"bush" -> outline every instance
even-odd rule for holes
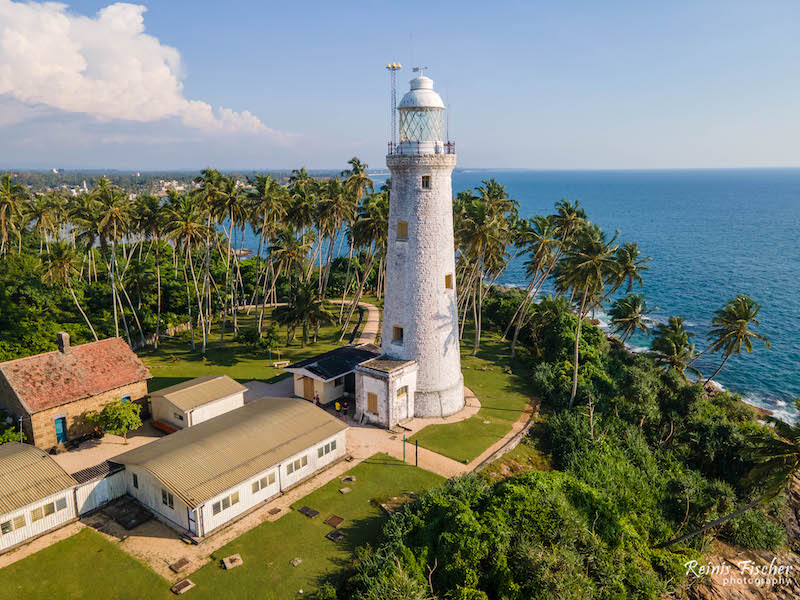
[[[763,512],[755,508],[727,522],[722,535],[734,544],[753,549],[776,550],[786,542],[786,531],[783,525],[772,520]]]

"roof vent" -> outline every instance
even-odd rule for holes
[[[70,337],[68,333],[64,332],[58,332],[57,335],[57,339],[58,351],[63,354],[71,354]]]

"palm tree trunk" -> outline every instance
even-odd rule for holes
[[[472,356],[477,356],[480,344],[482,316],[482,306],[483,292],[482,288],[483,280],[483,270],[481,267],[480,271],[480,275],[477,280],[476,285],[476,293],[477,305],[475,308],[475,330],[474,345],[472,353]]]
[[[190,249],[187,245],[187,259],[189,263],[192,275],[193,282],[198,305],[201,326],[203,331],[201,351],[204,355],[207,347],[207,340],[205,318],[203,312],[202,300],[200,295],[195,272],[193,265],[193,261]]]
[[[576,332],[574,350],[573,386],[569,403],[569,407],[572,408],[577,394],[579,350],[579,346],[581,327],[586,302],[588,294],[588,285],[584,290],[584,292],[578,316],[578,322]]]
[[[186,261],[184,260],[183,268],[186,290],[187,305],[187,309],[189,320],[190,327],[191,347],[192,351],[196,351],[196,345],[194,333],[194,321],[192,317],[191,305],[190,290],[188,275],[186,268]]]
[[[230,213],[230,229],[228,235],[227,255],[226,266],[226,272],[225,283],[223,287],[224,292],[223,315],[222,313],[221,333],[219,343],[219,348],[223,347],[225,333],[227,320],[228,292],[231,264],[231,247],[232,241],[231,239],[233,227],[233,214],[231,208]]]
[[[721,364],[718,368],[706,381],[704,385],[708,385],[710,381],[714,379],[716,376],[722,369],[723,368],[730,357],[732,353],[728,352],[725,357]]]
[[[98,341],[97,335],[92,325],[84,311],[81,306],[73,289],[71,285],[68,285],[70,291],[76,306],[86,322],[94,338],[94,341]]]
[[[746,506],[731,513],[725,516],[715,520],[708,524],[696,530],[679,537],[655,546],[652,548],[657,549],[661,549],[703,533],[718,526],[735,517],[746,512],[754,507],[758,504],[763,501],[764,497],[760,496]]]
[[[158,347],[160,329],[161,307],[162,300],[161,295],[161,278],[159,248],[159,243],[157,235],[156,237],[155,254],[157,277],[157,320],[155,334],[154,346],[157,351]]]
[[[375,252],[372,252],[369,256],[367,264],[365,267],[364,275],[360,282],[350,306],[347,317],[342,327],[340,334],[339,341],[343,339],[346,331],[350,323],[352,316],[362,294],[365,284],[374,262]]]

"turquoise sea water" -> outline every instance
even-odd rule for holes
[[[760,333],[770,338],[773,346],[768,350],[758,343],[753,354],[732,357],[716,380],[741,395],[749,402],[775,410],[778,416],[792,417],[791,401],[800,396],[800,169],[760,169],[754,170],[631,171],[585,171],[457,170],[453,178],[454,193],[480,184],[482,180],[493,177],[506,186],[510,196],[519,202],[521,217],[550,213],[558,199],[580,200],[590,219],[612,233],[620,229],[620,241],[637,241],[643,253],[652,257],[642,290],[650,306],[659,307],[652,317],[662,322],[672,315],[683,315],[699,351],[703,349],[714,311],[738,293],[746,293],[762,304]],[[525,285],[521,259],[513,262],[499,284]],[[718,355],[706,355],[694,364],[705,374],[712,374],[720,362]],[[636,349],[650,347],[648,336],[640,335],[631,340]],[[382,183],[386,176],[375,175],[376,184]]]

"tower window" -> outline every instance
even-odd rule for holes
[[[403,328],[398,326],[393,326],[393,336],[392,340],[394,343],[403,344]]]
[[[397,391],[397,397],[398,399],[406,397],[408,393],[408,386],[401,386]]]
[[[402,221],[398,221],[397,226],[397,239],[402,240],[408,240],[408,222]]]
[[[449,290],[453,290],[453,275],[454,274],[450,273],[445,275],[445,288]]]
[[[424,189],[431,189],[431,176],[426,175],[421,177],[421,188]]]

